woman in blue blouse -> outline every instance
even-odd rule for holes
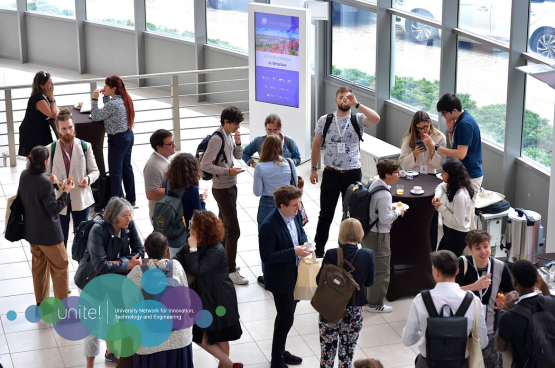
[[[181,189],[185,192],[182,197],[183,212],[186,226],[188,228],[190,221],[195,210],[205,210],[205,200],[207,197],[207,192],[205,191],[200,195],[198,186],[201,175],[200,166],[198,161],[195,157],[188,153],[180,153],[173,158],[167,170],[166,176],[167,178],[166,195],[169,189],[174,190]],[[170,258],[173,258],[181,248],[174,248],[170,247]]]
[[[291,158],[296,166],[300,165],[300,153],[296,144],[292,138],[281,134],[281,130],[282,126],[280,117],[274,113],[267,116],[264,124],[267,132],[267,135],[260,136],[256,138],[248,145],[244,149],[242,159],[248,165],[255,168],[257,164],[252,158],[253,153],[261,153],[262,146],[268,136],[274,135],[280,138],[283,152],[282,155],[285,158]]]
[[[105,87],[94,91],[92,95],[91,116],[93,121],[104,121],[105,130],[108,135],[108,163],[110,175],[111,189],[111,197],[121,197],[121,185],[122,179],[127,200],[134,206],[136,200],[133,169],[131,163],[131,154],[134,141],[134,136],[132,130],[134,122],[135,114],[133,103],[131,98],[127,91],[121,78],[117,76],[111,76],[105,79]],[[100,92],[104,95],[103,98],[104,108],[98,109],[98,100]]]

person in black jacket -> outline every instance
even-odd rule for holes
[[[218,359],[221,365],[226,368],[242,368],[244,364],[232,362],[229,357],[230,350],[229,341],[234,341],[240,339],[242,332],[239,317],[235,288],[228,271],[226,251],[221,243],[225,232],[223,224],[214,213],[206,210],[195,210],[191,221],[189,242],[184,245],[175,257],[183,266],[188,273],[196,277],[193,289],[198,293],[202,302],[202,308],[212,314],[213,318],[212,324],[205,328],[199,327],[196,323],[193,327],[193,341],[205,350]],[[222,317],[216,315],[216,308],[221,306],[225,307],[225,313]]]
[[[141,265],[144,254],[144,248],[135,225],[131,217],[132,206],[127,200],[117,197],[112,197],[105,208],[104,219],[91,228],[87,244],[87,248],[76,272],[74,280],[81,292],[92,279],[103,274],[114,273],[125,275],[137,265]],[[93,368],[95,358],[100,352],[99,339],[91,334],[85,338],[84,344],[85,356],[87,360],[87,368]],[[110,360],[117,364],[119,358],[108,349],[105,355],[106,360]]]
[[[354,279],[359,285],[360,289],[355,291],[355,302],[354,307],[350,302],[346,308],[346,315],[338,323],[328,323],[320,314],[319,324],[321,351],[321,366],[332,366],[335,358],[337,346],[339,339],[339,358],[340,366],[351,366],[354,352],[363,322],[363,308],[368,302],[364,293],[365,287],[369,287],[374,283],[375,269],[375,259],[373,250],[365,248],[358,249],[357,244],[361,243],[364,233],[361,223],[357,219],[349,218],[341,223],[339,235],[340,247],[343,251],[343,259],[349,262],[354,268],[352,275]],[[320,271],[316,278],[318,284],[324,264],[337,264],[337,249],[331,249],[326,252]],[[349,266],[344,265],[345,269]]]
[[[35,146],[28,157],[30,162],[27,169],[21,173],[18,191],[25,213],[24,230],[25,238],[30,244],[30,249],[32,256],[32,271],[35,296],[37,305],[49,297],[49,280],[51,275],[53,284],[55,297],[62,300],[68,296],[68,283],[69,279],[68,266],[68,258],[64,243],[64,238],[59,218],[59,214],[69,201],[69,194],[75,187],[74,183],[68,184],[61,195],[57,200],[54,191],[53,182],[43,175],[50,163],[48,150],[43,146]]]

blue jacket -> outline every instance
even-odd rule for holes
[[[242,158],[245,163],[249,164],[250,161],[252,161],[252,156],[255,152],[260,154],[263,143],[267,136],[268,135],[264,135],[256,138],[243,149],[243,154]],[[295,162],[295,166],[300,165],[300,159],[301,157],[299,152],[298,147],[292,138],[285,136],[286,142],[287,144],[284,145],[284,149],[283,158],[291,158]],[[284,136],[280,134],[283,139]]]
[[[267,217],[262,224],[259,230],[259,250],[263,266],[263,270],[265,281],[265,289],[277,294],[284,294],[289,292],[293,292],[297,278],[297,272],[296,257],[292,238],[286,225],[277,207]],[[298,234],[299,245],[306,243],[308,239],[304,230],[296,215],[294,219]]]

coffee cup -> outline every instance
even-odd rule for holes
[[[313,252],[315,249],[315,244],[313,243],[307,243],[303,244],[305,247],[307,252]]]
[[[413,189],[414,192],[419,193],[423,191],[421,186],[414,186]]]
[[[400,177],[406,177],[407,174],[405,170],[400,170],[399,173],[400,173]]]

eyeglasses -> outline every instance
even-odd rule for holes
[[[290,205],[287,207],[296,208],[300,206],[300,202],[297,202],[299,203],[292,205]]]
[[[419,131],[423,131],[426,130],[430,128],[430,125],[429,124],[423,127],[417,127],[415,128]]]
[[[445,115],[449,113],[450,112],[444,111],[439,113],[441,114],[441,115],[445,117]]]
[[[127,220],[132,219],[132,215],[127,215],[123,216],[119,215],[121,216],[117,216],[120,217],[125,220]]]
[[[398,174],[401,172],[398,170],[393,172],[391,173],[393,174]]]
[[[176,145],[175,140],[167,144],[163,144],[163,146],[167,146],[165,145],[171,146],[175,146]]]

